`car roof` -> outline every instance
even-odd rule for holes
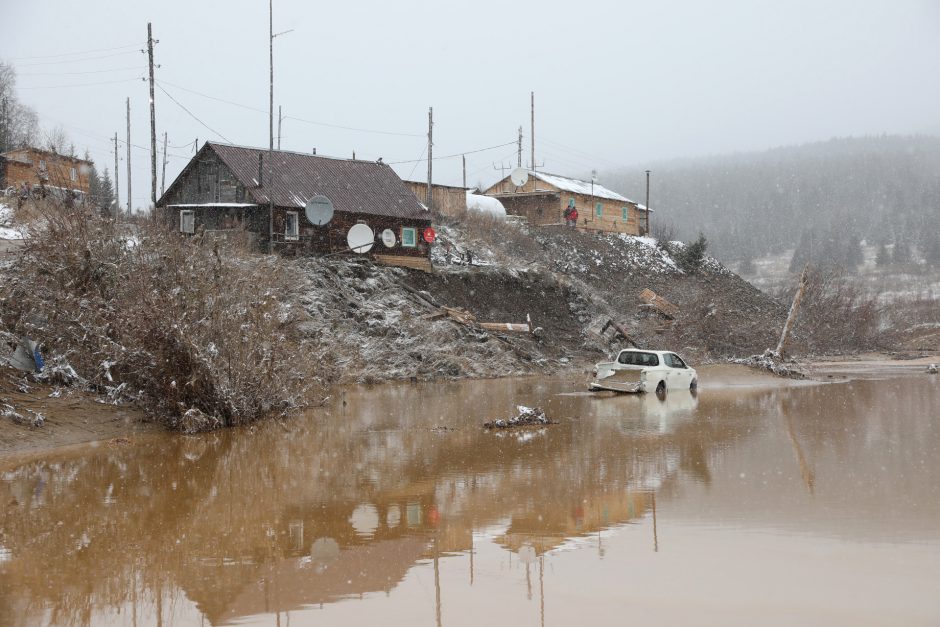
[[[634,352],[651,353],[659,355],[668,354],[678,354],[674,351],[658,350],[653,350],[630,348],[626,348],[628,349],[623,349],[619,352]]]

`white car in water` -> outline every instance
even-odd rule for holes
[[[633,349],[623,349],[614,361],[597,363],[594,370],[594,379],[589,386],[592,391],[604,390],[627,393],[633,393],[653,391],[662,393],[670,389],[696,389],[698,384],[697,372],[689,366],[674,352]]]

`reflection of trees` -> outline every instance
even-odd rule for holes
[[[448,407],[420,409],[421,388],[390,387],[351,397],[345,414],[337,407],[334,415],[198,437],[170,437],[127,448],[100,448],[81,457],[24,465],[0,482],[0,502],[11,503],[0,515],[0,542],[12,550],[15,559],[0,571],[6,613],[20,615],[24,624],[47,610],[55,623],[89,624],[102,608],[152,607],[182,590],[213,623],[244,613],[269,612],[395,587],[418,558],[430,556],[428,544],[433,537],[436,554],[470,549],[472,529],[509,521],[500,542],[514,551],[527,542],[540,553],[573,536],[584,535],[646,515],[650,492],[686,473],[694,480],[708,484],[713,457],[754,427],[743,420],[729,422],[707,418],[722,411],[703,400],[697,406],[677,393],[662,404],[653,397],[599,400],[587,397],[552,397],[552,414],[567,419],[542,432],[500,437],[478,429],[481,419],[500,415],[517,396],[547,393],[538,383],[475,382],[457,387]],[[342,549],[335,561],[320,564],[310,558],[311,546],[319,538],[334,538]],[[356,507],[365,503],[375,510],[374,530],[355,527]],[[764,401],[759,393],[742,402],[745,410]]]

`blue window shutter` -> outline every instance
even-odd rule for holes
[[[598,202],[596,204],[596,213],[597,217],[602,217],[603,213],[603,207],[602,203]]]

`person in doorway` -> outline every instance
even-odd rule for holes
[[[576,229],[578,217],[578,212],[575,206],[570,206],[569,222],[569,226]]]
[[[565,226],[570,226],[572,206],[570,204],[564,209],[563,215],[565,222]]]

